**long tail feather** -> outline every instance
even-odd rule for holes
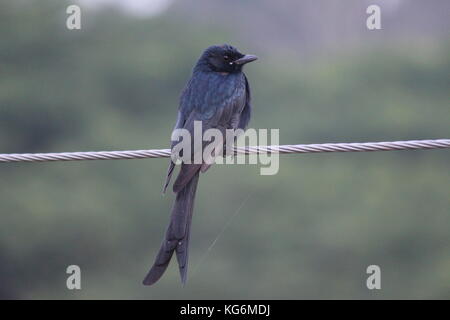
[[[145,278],[143,282],[144,285],[151,285],[158,281],[167,268],[175,250],[177,257],[181,279],[185,285],[187,278],[190,230],[195,197],[199,176],[198,171],[187,184],[177,194],[175,202],[173,206],[169,225],[160,249],[156,257],[154,264]]]

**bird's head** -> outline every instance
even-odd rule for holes
[[[240,72],[243,66],[248,63],[257,60],[257,57],[253,55],[245,55],[241,53],[234,47],[230,45],[225,44],[223,45],[218,45],[212,46],[208,48],[204,51],[197,64],[196,69],[213,72],[231,73]]]

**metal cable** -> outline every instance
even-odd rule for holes
[[[349,143],[302,144],[294,145],[266,146],[256,146],[235,148],[235,153],[242,154],[279,153],[281,154],[302,153],[339,152],[357,152],[380,151],[403,150],[431,149],[450,148],[450,139],[438,139],[434,140],[415,140],[405,141],[383,142]],[[0,162],[36,162],[59,161],[101,160],[126,159],[163,158],[168,158],[171,154],[171,149],[151,149],[149,150],[111,151],[83,152],[49,153],[2,154],[0,154]]]

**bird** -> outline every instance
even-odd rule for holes
[[[218,129],[222,132],[228,129],[246,129],[251,117],[251,94],[248,80],[243,71],[243,65],[258,59],[256,55],[243,54],[236,48],[228,44],[210,46],[204,50],[194,67],[190,78],[181,94],[179,104],[177,119],[174,129],[187,129],[192,135],[194,122],[201,121],[203,132],[211,128]],[[157,282],[167,269],[174,252],[176,253],[182,285],[186,284],[187,279],[190,233],[195,197],[200,173],[207,171],[211,165],[204,162],[200,163],[187,163],[183,161],[172,188],[176,196],[171,212],[170,221],[160,248],[156,256],[154,263],[143,281],[143,285],[151,285]],[[176,164],[171,160],[169,164],[166,180],[163,189],[164,194],[169,184]],[[172,141],[172,152],[176,141]]]

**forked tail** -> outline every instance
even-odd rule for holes
[[[151,285],[158,281],[168,267],[170,261],[174,251],[176,252],[182,284],[186,283],[187,278],[190,231],[195,197],[199,176],[198,171],[187,184],[178,192],[173,206],[169,225],[166,231],[164,239],[160,249],[156,257],[154,264],[143,281],[143,285]]]

